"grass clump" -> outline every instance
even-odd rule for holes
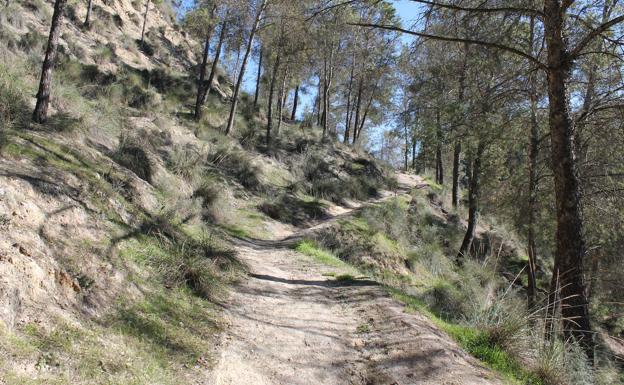
[[[317,261],[323,264],[334,267],[346,267],[347,265],[340,259],[330,252],[320,247],[315,241],[309,240],[303,240],[297,244],[294,248],[297,252],[313,257]]]
[[[297,226],[305,224],[315,220],[326,218],[325,205],[317,200],[307,201],[291,195],[283,194],[275,198],[270,198],[259,205],[258,209],[271,218],[282,222],[292,224]]]

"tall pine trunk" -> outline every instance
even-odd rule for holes
[[[459,196],[460,195],[459,188],[459,174],[461,154],[461,141],[457,138],[454,145],[453,159],[452,182],[452,206],[458,209],[460,201]]]
[[[436,183],[443,185],[444,183],[444,177],[442,155],[442,140],[443,138],[440,112],[438,108],[436,111],[436,134],[437,138],[436,151]]]
[[[237,77],[235,88],[233,93],[230,111],[225,133],[228,136],[234,127],[234,123],[240,90],[247,62],[260,21],[267,4],[267,0],[261,0],[247,44],[243,60],[238,78]]]
[[[452,185],[452,194],[451,199],[453,208],[458,208],[460,203],[459,171],[460,167],[461,153],[462,144],[461,139],[456,133],[453,155]],[[461,66],[459,79],[458,100],[458,104],[462,112],[465,93],[465,87],[467,67],[468,51],[468,45],[464,43],[464,54]]]
[[[554,178],[556,213],[556,250],[550,297],[559,295],[564,335],[580,342],[589,358],[593,358],[593,339],[590,322],[583,263],[586,250],[581,207],[581,192],[576,163],[574,148],[574,128],[569,115],[566,84],[569,79],[571,64],[567,55],[567,49],[563,34],[564,22],[560,0],[544,0],[544,29],[547,45],[547,68],[549,107],[549,121],[551,141],[551,159]],[[554,307],[555,303],[549,300],[549,307]],[[559,287],[560,293],[554,293]]]
[[[140,46],[143,47],[145,34],[146,29],[146,25],[148,17],[149,8],[150,4],[150,0],[146,0],[146,5],[144,14],[144,18],[143,22],[141,35],[140,42]]]
[[[44,59],[42,66],[42,70],[35,109],[33,110],[32,120],[37,123],[44,123],[47,119],[47,113],[49,104],[52,75],[57,55],[58,40],[59,40],[63,14],[66,3],[66,0],[56,0],[55,2],[50,31]]]
[[[347,90],[347,98],[346,96],[347,102],[346,108],[345,127],[345,131],[343,141],[343,143],[348,144],[350,133],[350,129],[351,107],[351,98],[353,82],[355,62],[355,60],[353,60],[351,67],[348,87]]]
[[[259,95],[260,85],[262,67],[263,57],[264,52],[263,51],[263,47],[260,48],[259,56],[258,69],[257,71],[256,82],[254,100],[253,107],[254,105],[254,109],[257,107]]]
[[[286,85],[288,74],[288,64],[285,68],[278,96],[279,101],[278,110],[278,122],[276,130],[276,136],[279,136],[281,128],[283,117],[283,110],[287,94],[286,89]]]
[[[468,221],[468,226],[464,238],[457,256],[457,262],[460,266],[463,262],[463,261],[470,253],[474,239],[479,216],[479,205],[481,182],[481,177],[482,159],[485,148],[483,140],[479,140],[478,147],[474,159],[470,168],[469,206]]]
[[[529,171],[527,219],[527,246],[528,250],[527,289],[527,301],[528,309],[531,310],[535,307],[536,283],[536,254],[535,227],[537,204],[537,172],[539,137],[539,128],[537,118],[537,96],[532,89],[530,98],[531,110],[531,123],[529,145]]]
[[[273,105],[275,86],[279,69],[281,56],[281,49],[279,49],[273,68],[270,81],[269,90],[267,109],[267,119],[266,136],[266,140],[267,146],[270,146],[271,140],[271,136],[273,121]]]
[[[417,144],[416,137],[414,136],[412,136],[412,157],[411,166],[413,170],[416,170],[416,161],[417,157],[416,152]]]
[[[539,127],[537,118],[538,98],[536,86],[536,74],[532,74],[529,80],[530,122],[529,151],[529,172],[527,212],[527,243],[528,255],[527,278],[527,306],[530,312],[534,310],[536,304],[535,299],[537,286],[536,279],[536,258],[537,252],[536,247],[535,234],[537,203],[537,169],[539,150]],[[531,16],[530,23],[529,52],[533,54],[535,22],[535,18]]]

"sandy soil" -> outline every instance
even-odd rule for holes
[[[405,313],[402,305],[391,299],[382,287],[371,281],[338,282],[324,273],[341,273],[340,269],[324,266],[285,247],[300,234],[282,234],[285,241],[252,241],[240,242],[238,249],[240,257],[250,268],[249,278],[235,287],[225,306],[227,328],[222,338],[220,353],[209,383],[216,385],[237,384],[282,384],[286,385],[307,384],[437,384],[501,384],[500,379],[459,348],[449,337],[439,330],[423,315]],[[402,190],[424,183],[416,177],[402,174],[399,179]],[[348,208],[340,214],[348,216]]]

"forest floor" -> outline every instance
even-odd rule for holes
[[[403,305],[392,299],[383,286],[365,277],[339,279],[355,274],[353,269],[325,265],[291,248],[308,233],[333,222],[338,217],[348,216],[358,209],[358,207],[336,209],[336,216],[298,232],[278,231],[272,240],[241,239],[237,243],[238,256],[249,267],[249,277],[233,287],[231,295],[223,306],[227,325],[218,347],[217,361],[211,377],[214,385],[237,384],[336,384],[437,384],[499,384],[503,382],[497,376],[459,348],[457,344],[423,315],[405,313]],[[385,192],[380,199],[365,203],[370,205],[399,194],[406,194],[413,188],[425,183],[421,178],[399,174],[399,191]]]

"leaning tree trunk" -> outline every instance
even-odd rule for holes
[[[261,46],[259,54],[258,71],[257,69],[256,83],[254,99],[253,105],[255,110],[256,106],[257,107],[259,95],[260,85],[262,67],[263,55],[263,49]]]
[[[239,76],[238,76],[232,98],[230,112],[225,132],[228,136],[234,126],[234,122],[240,90],[247,62],[260,21],[267,4],[267,0],[262,0],[257,12],[251,32],[247,44],[242,64],[241,65]]]
[[[35,109],[33,110],[32,120],[37,123],[44,123],[47,119],[47,114],[49,103],[52,74],[56,59],[58,43],[61,27],[64,8],[66,4],[66,0],[56,0],[53,13],[48,41],[42,68],[42,70]]]
[[[88,0],[87,9],[86,15],[84,23],[84,27],[89,28],[90,26],[91,21],[92,5],[92,1],[94,0]]]
[[[296,114],[298,106],[299,88],[300,88],[299,85],[297,85],[294,92],[293,106],[291,114],[291,121],[293,121],[294,122],[296,118]]]
[[[554,183],[556,210],[556,252],[551,285],[551,297],[555,296],[554,290],[560,288],[560,303],[564,335],[568,338],[573,338],[581,344],[589,358],[593,358],[593,338],[591,329],[584,273],[583,261],[586,250],[581,205],[581,192],[576,163],[574,147],[574,129],[569,115],[566,84],[569,79],[571,63],[567,57],[566,45],[563,35],[564,21],[559,0],[545,0],[544,15],[544,25],[547,44],[549,119],[551,142],[551,159],[554,176]],[[556,305],[551,302],[550,306]]]
[[[148,14],[149,10],[150,0],[147,0],[144,14],[144,18],[143,22],[141,35],[140,42],[140,46],[143,47],[145,34],[147,20],[148,18]]]
[[[467,230],[456,259],[458,265],[462,265],[465,257],[469,255],[475,235],[476,227],[478,222],[479,212],[479,205],[481,182],[481,177],[482,159],[485,147],[483,140],[479,140],[478,146],[471,169],[469,193],[469,208],[468,225]]]
[[[205,44],[200,67],[200,72],[197,85],[197,93],[194,114],[195,121],[199,121],[201,117],[201,106],[204,99],[204,84],[206,73],[207,64],[210,46],[210,40],[212,32],[212,28],[209,28],[205,38]]]
[[[223,21],[218,43],[216,49],[215,56],[212,63],[210,73],[207,82],[205,91],[203,93],[203,97],[200,103],[203,105],[207,97],[211,93],[213,83],[217,73],[217,69],[226,35],[227,31],[229,13],[228,15],[227,12],[224,21]]]

